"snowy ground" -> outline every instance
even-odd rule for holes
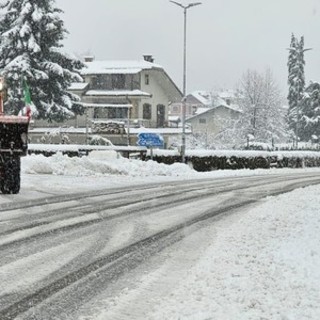
[[[296,190],[290,194],[268,199],[263,205],[246,213],[242,213],[242,217],[230,216],[217,223],[214,228],[215,234],[214,240],[206,252],[192,269],[189,274],[171,294],[160,302],[152,318],[157,319],[281,319],[320,319],[320,313],[320,209],[319,187],[310,187],[303,190]]]
[[[145,319],[277,319],[281,320],[306,319],[320,319],[320,197],[320,185],[299,190],[267,200],[259,207],[243,213],[225,217],[209,228],[213,235],[209,246],[189,271],[187,277],[179,280],[176,286],[168,295],[161,297],[152,313]],[[28,156],[22,160],[22,187],[20,195],[10,196],[0,196],[1,202],[20,200],[41,197],[46,195],[131,185],[148,182],[152,183],[178,179],[214,178],[233,175],[254,175],[273,174],[276,169],[252,171],[248,170],[205,173],[196,173],[185,165],[177,164],[171,166],[161,165],[151,162],[143,163],[137,160],[130,160],[119,158],[113,153],[104,154],[100,152],[84,158],[69,158],[59,155],[49,158],[41,156]],[[301,171],[319,171],[320,169],[294,169]]]
[[[108,152],[98,151],[92,153],[87,157],[78,158],[78,157],[71,158],[58,154],[49,158],[39,155],[32,155],[22,159],[22,195],[27,196],[31,191],[40,190],[45,193],[56,193],[73,192],[104,188],[111,188],[150,182],[151,183],[172,180],[177,180],[209,178],[222,178],[226,176],[245,176],[271,174],[278,172],[277,169],[267,170],[262,169],[254,170],[230,170],[200,173],[193,170],[187,166],[179,163],[170,166],[150,161],[146,162],[142,162],[138,160],[119,158],[115,152],[111,151]],[[307,169],[281,169],[281,172],[315,171],[319,172],[320,168],[311,168]]]

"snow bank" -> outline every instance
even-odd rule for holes
[[[166,176],[177,177],[182,176],[186,177],[195,175],[197,173],[184,164],[178,163],[171,165],[159,164],[153,161],[144,162],[140,160],[130,159],[123,158],[113,151],[99,151],[95,152],[91,152],[88,156],[80,158],[76,157],[71,158],[65,155],[58,153],[50,157],[46,157],[42,155],[32,155],[28,156],[22,160],[22,172],[28,174],[43,174],[62,175],[85,176],[106,176],[115,175],[134,176],[132,177],[140,176],[144,177],[151,176]]]
[[[140,160],[128,159],[120,156],[115,152],[111,150],[109,151],[93,151],[87,156],[81,158],[77,157],[69,157],[60,153],[50,157],[46,157],[42,155],[32,155],[22,158],[22,173],[34,176],[38,174],[43,175],[67,176],[80,177],[97,177],[112,176],[116,179],[120,177],[139,177],[151,179],[153,182],[157,181],[156,177],[169,177],[181,179],[204,178],[217,178],[229,176],[239,176],[275,174],[279,170],[284,173],[295,172],[311,172],[309,171],[319,172],[320,168],[287,169],[259,169],[251,170],[247,169],[239,170],[218,170],[210,172],[196,172],[187,165],[180,163],[176,163],[168,165],[149,160],[145,162]]]
[[[271,198],[261,206],[248,212],[242,212],[241,216],[237,215],[226,217],[215,226],[216,237],[211,246],[190,272],[190,276],[182,281],[178,287],[168,297],[161,299],[151,319],[277,319],[281,320],[306,319],[320,319],[320,297],[319,293],[320,281],[320,220],[319,216],[320,200],[319,196],[320,186],[296,190],[289,194]]]

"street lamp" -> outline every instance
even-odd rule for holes
[[[183,8],[184,12],[184,35],[183,56],[183,90],[182,111],[182,137],[181,154],[183,164],[185,161],[186,137],[186,133],[185,135],[186,129],[185,121],[186,119],[186,38],[187,16],[187,9],[201,4],[201,2],[196,2],[185,5],[171,0],[169,1],[182,8]]]

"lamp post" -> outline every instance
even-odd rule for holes
[[[201,2],[197,2],[191,3],[184,5],[175,1],[170,0],[170,3],[171,2],[178,6],[182,8],[184,13],[184,35],[183,56],[183,90],[182,111],[182,135],[181,156],[183,164],[185,161],[186,137],[186,127],[185,123],[186,119],[186,40],[187,40],[186,36],[187,32],[186,33],[187,21],[187,10],[190,8],[201,4]]]

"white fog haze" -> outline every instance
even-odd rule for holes
[[[291,33],[305,37],[305,47],[314,49],[305,54],[306,66],[305,71],[307,84],[310,80],[318,81],[320,77],[320,39],[318,33],[320,26],[320,0],[274,0],[268,1],[258,0],[203,0],[201,5],[188,10],[187,22],[187,92],[200,89],[209,90],[219,87],[234,88],[243,72],[250,68],[261,72],[270,66],[279,85],[286,95],[287,87],[287,59]],[[155,62],[165,67],[171,77],[182,88],[183,10],[166,0],[108,1],[93,0],[89,3],[84,0],[57,0],[57,6],[64,10],[65,25],[69,32],[69,36],[64,42],[67,50],[79,54],[91,53],[99,60],[120,59],[140,59],[143,54],[153,54]],[[187,4],[188,0],[181,2]]]
[[[8,0],[0,1],[0,320],[320,320],[320,35],[320,0]]]

